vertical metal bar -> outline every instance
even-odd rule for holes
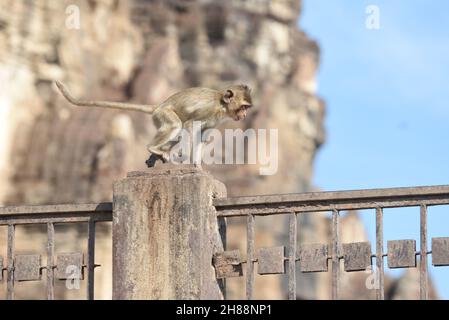
[[[289,242],[288,265],[288,282],[289,300],[296,300],[296,258],[297,236],[297,217],[295,212],[290,213],[289,230]]]
[[[421,244],[420,245],[421,249],[420,268],[420,300],[428,300],[428,283],[427,248],[427,206],[423,203],[420,208],[420,240]]]
[[[47,282],[47,299],[50,300],[54,300],[54,224],[52,223],[48,223],[47,226]]]
[[[384,300],[384,274],[383,251],[383,208],[376,208],[376,266],[377,268],[376,272],[378,283],[376,286],[376,300]]]
[[[339,290],[340,264],[339,257],[339,214],[338,210],[333,210],[332,221],[332,300],[338,300]]]
[[[247,218],[247,264],[246,287],[246,296],[248,300],[252,300],[253,296],[254,271],[254,264],[253,260],[254,250],[254,216],[250,214]]]
[[[8,225],[8,232],[7,255],[7,265],[8,263],[7,270],[8,274],[7,281],[7,299],[9,300],[13,300],[14,298],[14,249],[15,229],[15,225]]]
[[[223,250],[226,251],[227,249],[227,227],[226,218],[217,218],[218,222],[218,227],[220,236],[223,246]],[[222,279],[221,278],[218,282],[221,290],[223,294],[223,299],[227,301],[227,293],[226,278]]]
[[[88,224],[88,246],[87,269],[87,300],[94,300],[94,280],[95,258],[95,221],[90,220]]]

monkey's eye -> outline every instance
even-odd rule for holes
[[[252,107],[250,106],[252,105],[243,105],[242,104],[241,109],[246,110]]]

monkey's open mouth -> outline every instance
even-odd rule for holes
[[[246,117],[246,112],[245,114],[239,113],[241,114],[236,114],[234,118],[235,121],[239,121],[245,119]]]

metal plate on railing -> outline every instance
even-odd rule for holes
[[[449,264],[449,238],[447,237],[439,237],[435,238],[432,238],[432,265],[437,266],[448,266]]]
[[[239,250],[233,250],[231,251],[225,251],[220,253],[216,253],[213,258],[213,264],[215,268],[216,272],[216,278],[220,279],[232,277],[238,277],[243,275],[240,254]]]
[[[324,244],[304,244],[300,246],[300,250],[299,255],[300,259],[299,263],[301,272],[323,272],[328,271],[328,262],[327,264],[328,256],[328,246]]]
[[[16,255],[14,262],[14,279],[17,281],[35,281],[41,279],[40,266],[41,268],[41,255]]]
[[[351,243],[343,244],[344,264],[344,270],[348,272],[355,271],[362,271],[367,269],[371,264],[371,244],[368,242],[357,242]]]
[[[285,249],[283,245],[278,247],[266,248],[259,248],[257,256],[258,262],[258,274],[264,275],[265,274],[281,274],[285,273],[284,262],[284,257]]]
[[[76,279],[83,280],[84,278],[83,270],[84,258],[83,253],[63,253],[57,255],[56,272],[56,278],[60,280],[72,279]]]
[[[416,257],[415,253],[416,249],[416,240],[393,240],[387,242],[388,252],[388,268],[401,268],[416,267]]]

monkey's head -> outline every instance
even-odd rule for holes
[[[222,100],[226,107],[228,116],[236,121],[243,120],[247,115],[247,110],[252,107],[251,90],[247,85],[235,85],[225,89],[223,95]]]

